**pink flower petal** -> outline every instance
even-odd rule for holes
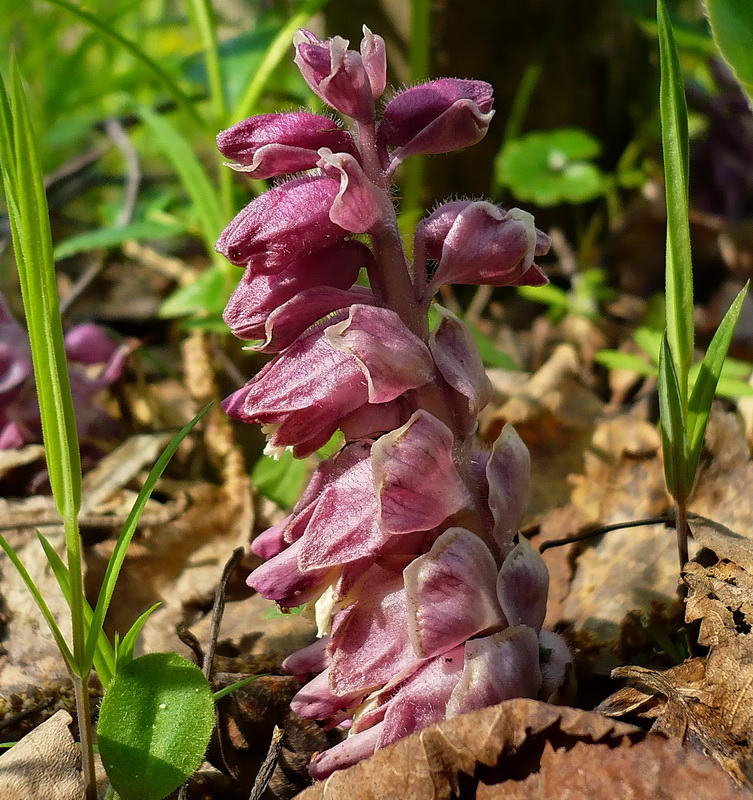
[[[381,520],[385,528],[395,533],[405,533],[433,528],[466,505],[469,496],[452,460],[453,434],[443,423],[424,410],[417,410],[402,427],[380,438],[371,449],[375,483],[379,494]]]
[[[519,542],[507,556],[500,569],[497,581],[497,593],[499,602],[507,620],[511,626],[526,625],[539,631],[545,618],[549,583],[549,574],[543,559],[539,553],[533,549],[527,539],[521,535]]]
[[[437,538],[429,552],[415,559],[404,571],[405,591],[408,599],[409,635],[414,651],[419,658],[429,658],[450,649],[481,632],[500,628],[505,625],[505,619],[496,596],[497,566],[488,548],[478,536],[462,528],[450,528]]]
[[[507,423],[495,442],[486,467],[486,473],[489,489],[488,504],[494,518],[494,537],[502,549],[509,546],[517,531],[525,512],[530,478],[530,455],[527,448],[512,426]]]
[[[345,153],[333,153],[328,147],[319,150],[320,160],[316,163],[328,177],[339,180],[340,188],[330,210],[331,221],[348,231],[355,233],[366,233],[384,218],[384,211],[381,200],[382,195],[379,189],[368,179],[359,163],[352,155]]]

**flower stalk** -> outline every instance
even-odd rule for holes
[[[386,87],[385,43],[366,28],[358,52],[339,36],[324,42],[306,30],[295,35],[296,63],[312,90],[351,123],[340,129],[330,118],[298,113],[265,115],[241,122],[218,136],[218,147],[240,169],[265,178],[308,171],[274,187],[240,212],[218,239],[218,250],[246,271],[224,314],[231,331],[275,357],[247,384],[224,401],[224,409],[238,420],[263,425],[271,455],[290,448],[296,457],[308,457],[340,430],[345,442],[337,454],[321,462],[289,517],[258,536],[251,548],[266,561],[249,576],[249,585],[284,609],[307,604],[318,624],[320,639],[286,659],[285,668],[306,682],[291,704],[296,713],[348,731],[347,739],[311,762],[311,776],[321,778],[434,721],[517,696],[551,698],[562,682],[571,660],[566,644],[543,627],[549,578],[543,560],[517,532],[525,507],[530,468],[529,451],[508,425],[489,451],[475,436],[478,415],[491,397],[491,388],[470,332],[461,320],[437,305],[438,323],[429,326],[429,312],[440,284],[458,283],[506,286],[547,282],[533,258],[547,252],[549,239],[520,208],[506,211],[484,201],[457,200],[442,204],[416,228],[413,261],[410,265],[401,242],[391,190],[392,176],[410,156],[449,152],[471,145],[483,138],[494,112],[491,86],[479,80],[441,79],[409,88],[389,100],[379,118],[375,103]],[[368,275],[369,288],[355,285],[360,268]]]

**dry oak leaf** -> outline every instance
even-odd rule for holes
[[[619,799],[726,800],[745,797],[732,786],[714,762],[694,752],[683,750],[679,744],[596,713],[519,698],[435,724],[380,751],[372,757],[317,784],[298,795],[298,800],[448,800],[452,797],[491,800],[531,800],[615,798]]]

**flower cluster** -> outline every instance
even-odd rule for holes
[[[95,401],[96,395],[119,378],[122,373],[128,353],[127,346],[119,346],[99,327],[89,322],[72,328],[66,333],[64,341],[79,436],[85,445],[112,437],[115,423]],[[41,421],[36,397],[30,347],[26,331],[12,316],[3,296],[0,292],[0,450],[14,449],[42,439]]]
[[[553,633],[542,631],[549,579],[542,559],[517,532],[524,511],[530,468],[528,449],[508,425],[489,451],[474,440],[478,412],[490,401],[490,386],[469,330],[456,316],[436,305],[434,326],[427,322],[434,295],[441,284],[537,285],[547,280],[534,261],[550,244],[525,210],[504,210],[486,201],[455,200],[441,205],[416,227],[412,265],[408,265],[398,232],[389,179],[403,160],[414,154],[444,153],[471,145],[483,138],[493,114],[491,86],[477,80],[441,79],[405,90],[388,101],[378,121],[375,102],[386,86],[385,42],[365,28],[359,52],[338,36],[323,42],[306,30],[297,33],[295,61],[313,92],[351,122],[347,130],[326,117],[303,112],[260,115],[220,133],[217,146],[234,168],[260,179],[307,171],[274,186],[243,209],[220,236],[216,248],[246,272],[226,308],[225,319],[234,334],[274,357],[249,383],[225,400],[224,407],[235,418],[263,426],[272,455],[288,448],[301,459],[315,452],[339,430],[345,438],[339,453],[321,463],[289,517],[257,537],[251,548],[266,561],[249,576],[249,585],[285,609],[306,603],[315,613],[321,638],[288,658],[284,666],[301,679],[314,675],[291,703],[298,714],[349,730],[348,738],[312,761],[309,772],[319,779],[434,721],[514,697],[550,697],[560,685],[571,657],[565,643]],[[362,269],[368,277],[368,288],[356,283]]]

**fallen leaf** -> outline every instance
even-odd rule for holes
[[[62,709],[40,725],[0,757],[0,796],[9,800],[81,800],[84,789],[80,771],[80,752],[70,731],[71,715]]]
[[[677,800],[727,800],[746,796],[734,788],[714,762],[661,736],[645,733],[634,726],[612,721],[600,714],[519,698],[435,724],[318,783],[298,796],[299,800],[445,800],[456,796],[489,800],[545,800],[565,796],[570,800],[591,800],[595,798],[671,798]]]

